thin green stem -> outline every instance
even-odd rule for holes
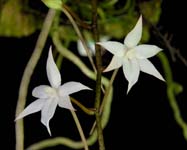
[[[100,107],[99,114],[101,115],[106,104],[108,99],[108,96],[112,87],[112,85],[116,76],[119,69],[116,69],[113,73],[108,86],[105,92],[105,94]],[[94,130],[96,125],[96,121],[95,121],[90,131],[90,134],[92,134]]]
[[[115,78],[117,74],[119,69],[116,69],[113,73],[108,86],[105,92],[105,94],[101,104],[100,111],[100,116],[102,112],[106,103],[108,95],[109,95],[111,89]]]
[[[83,45],[83,46],[86,51],[90,62],[95,72],[96,72],[96,69],[93,59],[92,59],[90,51],[86,44],[86,43],[77,25],[73,18],[70,14],[66,9],[66,7],[62,6],[62,10],[63,12],[67,17],[72,24],[72,25],[76,32]]]
[[[101,96],[101,85],[102,69],[101,70],[102,66],[101,51],[101,50],[99,46],[97,45],[95,45],[96,57],[96,63],[97,73],[96,82],[95,99],[95,103],[94,105],[96,110],[95,115],[96,119],[96,123],[98,136],[99,150],[105,150],[105,146],[104,141],[103,132],[101,124],[101,119],[99,111],[100,110]],[[92,21],[93,31],[93,35],[95,42],[98,42],[99,40],[99,35],[97,25],[97,9],[98,1],[96,0],[92,0]]]
[[[87,108],[78,101],[75,99],[71,97],[70,96],[71,101],[75,104],[80,108],[82,109],[82,112],[83,110],[86,114],[90,115],[94,115],[95,114],[95,110],[93,108],[92,110]]]
[[[37,41],[35,48],[31,57],[24,71],[21,82],[19,92],[17,104],[16,111],[16,116],[24,109],[26,101],[26,98],[31,77],[38,61],[41,55],[42,51],[47,39],[47,37],[49,33],[55,14],[55,10],[50,9],[44,21],[43,26]],[[16,121],[16,150],[24,150],[24,126],[23,119],[19,119],[21,120]]]
[[[177,103],[176,96],[175,98],[176,94],[175,96],[176,91],[175,91],[177,84],[175,84],[175,81],[173,81],[171,68],[170,67],[169,62],[167,58],[163,52],[160,52],[158,55],[158,56],[162,63],[165,74],[166,81],[167,85],[167,94],[169,102],[170,105],[173,111],[174,117],[178,125],[182,128],[183,132],[183,135],[186,140],[187,140],[187,124],[183,119],[181,114],[180,109]]]
[[[71,110],[71,113],[73,117],[76,124],[78,130],[83,143],[84,147],[85,150],[89,150],[87,142],[83,131],[78,118],[75,112]]]
[[[57,65],[60,71],[60,69],[62,64],[63,58],[63,56],[62,55],[58,55],[56,62]]]

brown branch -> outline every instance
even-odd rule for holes
[[[97,45],[95,45],[96,57],[96,61],[97,75],[96,80],[95,101],[95,106],[96,110],[95,114],[96,120],[97,132],[98,136],[99,150],[105,150],[105,146],[104,141],[103,132],[101,124],[101,117],[99,112],[101,100],[101,85],[102,69],[102,65],[101,50],[99,46]],[[95,42],[98,42],[99,40],[99,36],[97,24],[97,10],[98,0],[92,0],[92,21],[93,31],[93,35]]]
[[[158,28],[153,25],[150,25],[153,27],[154,31],[153,33],[161,40],[161,44],[166,47],[169,51],[173,62],[176,62],[176,56],[186,67],[187,65],[187,61],[182,55],[179,49],[172,46],[171,43],[173,36],[174,35],[170,35],[167,33],[163,35],[159,30]]]

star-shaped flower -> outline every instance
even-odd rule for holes
[[[128,86],[127,93],[138,80],[139,75],[141,71],[147,73],[156,77],[159,79],[164,81],[163,77],[161,75],[154,66],[147,58],[149,58],[155,55],[162,50],[162,49],[154,45],[150,45],[146,44],[137,45],[141,39],[142,33],[142,17],[141,15],[137,23],[133,29],[129,32],[124,40],[124,44],[117,42],[111,41],[103,42],[99,42],[97,43],[110,52],[114,55],[109,65],[104,71],[105,72],[113,70],[118,68],[122,66],[123,68],[123,72],[125,76],[128,81]]]
[[[75,110],[72,105],[70,99],[69,95],[76,92],[83,90],[90,90],[90,88],[78,82],[73,82],[73,81],[65,83],[61,86],[61,76],[59,71],[54,61],[52,54],[51,48],[50,48],[48,56],[46,69],[47,71],[47,76],[51,86],[45,85],[41,85],[33,89],[32,94],[34,97],[38,98],[38,99],[25,108],[18,116],[16,119],[17,120],[22,118],[33,113],[37,112],[41,110],[41,121],[46,127],[50,135],[51,135],[49,124],[50,119],[52,118],[55,112],[57,105],[63,108],[69,109],[71,110]]]

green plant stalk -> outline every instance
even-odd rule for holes
[[[82,43],[84,48],[85,49],[88,56],[88,58],[91,64],[94,71],[96,72],[96,69],[93,59],[92,59],[90,51],[86,44],[86,43],[77,25],[70,13],[66,10],[66,6],[62,6],[62,10],[61,8],[62,11],[67,17],[71,23],[74,29]]]
[[[29,61],[30,62],[28,62],[23,74],[20,86],[18,98],[16,110],[16,116],[21,112],[22,112],[25,106],[26,102],[26,98],[31,77],[38,61],[41,55],[42,51],[47,39],[47,37],[49,33],[55,14],[55,10],[52,10],[50,9],[44,21],[43,26],[37,41],[35,48]],[[19,119],[21,120],[16,121],[15,129],[16,133],[16,150],[24,150],[24,126],[23,119]]]
[[[100,110],[101,98],[101,85],[102,69],[102,65],[101,50],[99,46],[97,45],[95,45],[95,49],[96,63],[97,74],[96,81],[95,98],[95,104],[94,104],[96,111],[95,110],[96,123],[98,136],[99,150],[105,150],[105,148],[103,132],[101,124]],[[92,19],[93,35],[95,42],[98,42],[99,40],[99,36],[97,24],[97,9],[98,1],[96,0],[92,0]]]
[[[81,109],[82,109],[82,112],[83,110],[86,114],[90,115],[94,115],[95,113],[95,112],[92,108],[92,110],[87,108],[78,101],[75,99],[71,97],[70,96],[71,101],[75,104]]]
[[[34,144],[28,147],[26,150],[41,150],[47,148],[53,147],[57,145],[61,145],[65,146],[70,147],[73,149],[81,149],[83,148],[83,144],[81,140],[81,142],[79,141],[75,141],[66,137],[56,137],[54,138],[46,139],[40,142]],[[91,139],[88,141],[87,142],[88,145],[92,145],[94,142],[95,141],[93,137],[92,139]]]
[[[81,139],[83,143],[84,147],[85,150],[89,150],[87,142],[83,131],[81,125],[77,116],[75,112],[71,110],[71,113],[73,117],[75,122],[80,135]]]
[[[177,103],[175,96],[176,91],[175,93],[176,86],[175,88],[176,85],[174,81],[173,81],[171,68],[170,67],[169,62],[167,58],[163,52],[160,52],[158,55],[158,56],[162,63],[163,68],[165,75],[167,86],[167,94],[169,102],[170,105],[173,111],[174,117],[177,123],[181,128],[183,131],[183,135],[186,141],[187,139],[187,124],[183,119],[181,115],[180,109]]]
[[[111,89],[115,78],[119,69],[116,69],[113,73],[108,86],[105,92],[105,94],[102,101],[99,112],[100,116],[101,115],[106,104],[108,99],[108,95]],[[92,134],[94,130],[96,125],[96,121],[95,121],[90,131],[90,134]]]
[[[56,63],[58,67],[59,71],[60,69],[62,64],[63,58],[62,54],[61,56],[60,54],[57,58]]]

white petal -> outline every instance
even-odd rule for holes
[[[139,45],[134,48],[136,53],[136,57],[140,59],[150,58],[151,57],[155,55],[159,52],[163,50],[162,49],[154,45],[153,45],[141,44],[143,45]]]
[[[139,75],[140,71],[140,69],[138,63],[136,59],[131,59],[130,61],[126,59],[125,59],[123,63],[123,71],[125,76],[128,81],[128,84],[127,95],[128,93],[132,87],[138,80]]]
[[[47,68],[47,73],[48,79],[52,87],[58,88],[59,85],[60,87],[61,81],[61,76],[59,71],[55,63],[53,58],[52,53],[51,46],[50,48],[47,61],[47,66],[46,70]]]
[[[35,87],[32,92],[32,96],[39,98],[47,98],[51,97],[51,94],[54,93],[54,89],[49,86],[45,85],[42,85]]]
[[[122,66],[122,59],[121,61],[120,57],[113,56],[113,57],[109,65],[108,66],[103,72],[107,72],[118,68]]]
[[[63,96],[65,97],[60,97],[58,104],[60,107],[72,110],[75,110],[74,107],[73,107],[71,102],[69,96]]]
[[[141,39],[142,33],[142,16],[140,16],[138,21],[135,26],[127,35],[124,41],[124,44],[129,48],[131,48],[137,45]]]
[[[33,113],[40,111],[44,105],[45,101],[45,99],[39,99],[33,102],[29,105],[19,114],[15,120],[21,119],[22,118]]]
[[[67,96],[73,93],[83,90],[92,90],[90,88],[78,82],[71,81],[71,82],[64,83],[63,85],[59,87],[59,95],[62,96]]]
[[[42,109],[41,120],[41,121],[46,127],[50,135],[51,135],[50,127],[49,126],[49,122],[50,120],[53,116],[55,112],[57,105],[57,101],[58,103],[57,99],[53,98],[55,99],[47,99],[45,104],[44,105]]]
[[[140,69],[141,71],[154,76],[159,79],[163,81],[165,81],[161,74],[160,74],[151,62],[147,59],[143,59],[141,60],[137,60],[139,61]]]
[[[122,57],[124,54],[126,50],[126,48],[124,44],[117,42],[112,41],[108,41],[106,42],[98,42],[97,44],[102,46],[104,48],[110,52],[114,55],[120,57]]]

